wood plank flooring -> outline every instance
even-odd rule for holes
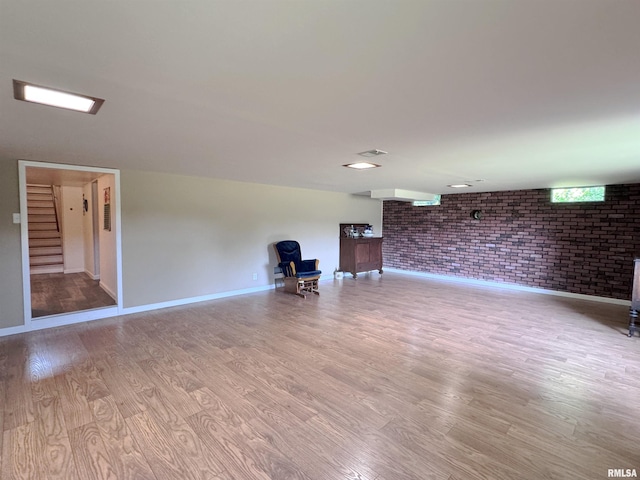
[[[117,305],[115,301],[100,287],[99,280],[93,280],[84,273],[73,273],[69,274],[59,273],[39,274],[31,275],[31,292],[32,318]]]
[[[383,480],[407,479],[478,480],[606,479],[609,469],[640,469],[640,337],[626,338],[627,307],[537,294],[460,285],[391,273],[320,283],[321,295],[303,299],[277,290],[0,338],[0,476],[3,480],[76,479],[226,479]]]

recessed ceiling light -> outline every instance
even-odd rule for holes
[[[78,94],[32,84],[13,79],[14,94],[14,98],[18,100],[30,102],[92,114],[96,114],[99,109],[105,100],[99,98]]]
[[[359,162],[355,163],[342,165],[345,167],[356,169],[367,169],[380,167],[380,165],[367,162]]]
[[[451,184],[446,186],[454,188],[467,188],[473,186],[469,184]]]
[[[358,155],[365,157],[374,157],[387,154],[388,152],[382,150],[376,149],[358,153]]]

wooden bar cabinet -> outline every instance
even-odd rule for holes
[[[381,275],[383,273],[382,264],[383,264],[382,251],[382,237],[366,237],[362,236],[362,231],[368,224],[340,224],[340,270],[344,272],[350,272],[356,279],[359,272],[367,272],[373,270],[377,270]],[[353,238],[348,233],[352,226],[359,232],[360,236]]]

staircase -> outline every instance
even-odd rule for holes
[[[30,267],[30,274],[59,273],[64,271],[61,235],[54,196],[53,187],[46,185],[27,185],[27,199]]]

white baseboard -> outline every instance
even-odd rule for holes
[[[129,314],[142,312],[164,308],[189,304],[241,295],[275,289],[275,285],[272,284],[268,285],[224,292],[180,299],[157,303],[131,307],[124,307],[122,310],[122,314]]]
[[[100,274],[96,275],[91,272],[87,270],[84,270],[84,273],[88,276],[93,280],[99,280],[100,278]]]
[[[630,306],[631,302],[627,300],[573,293],[526,286],[515,284],[490,281],[463,277],[459,277],[404,270],[394,268],[384,267],[384,272],[391,272],[449,282],[472,285],[483,287],[503,289],[529,292],[592,301],[621,305],[626,306]]]
[[[17,334],[24,333],[31,330],[25,325],[20,325],[18,326],[8,327],[0,329],[0,337],[13,335]]]
[[[142,312],[164,308],[189,304],[218,299],[259,292],[276,289],[276,284],[270,284],[261,286],[223,292],[219,293],[173,300],[169,301],[130,307],[124,307],[121,312],[123,315]],[[320,282],[333,280],[333,274],[328,274],[320,276]]]
[[[64,269],[63,272],[65,274],[79,273],[83,273],[85,271],[84,268],[76,268],[72,269]]]
[[[117,302],[117,295],[113,292],[111,291],[109,287],[108,287],[102,282],[100,282],[99,285],[112,299]]]
[[[36,330],[66,325],[116,316],[131,314],[165,308],[236,296],[264,291],[272,290],[276,288],[275,284],[271,284],[261,286],[206,295],[173,300],[169,301],[130,307],[124,307],[118,311],[118,307],[107,307],[105,308],[47,317],[42,320],[32,320],[30,328],[25,325],[5,328],[0,328],[0,337]],[[101,281],[99,286],[115,300],[115,295]],[[333,279],[333,275],[323,275],[320,279],[321,283]],[[90,277],[91,273],[85,271]]]
[[[48,328],[107,318],[119,315],[124,315],[189,304],[276,289],[274,284],[261,286],[169,301],[130,307],[125,307],[119,310],[118,307],[108,307],[69,314],[54,315],[40,320],[32,320],[30,326],[23,325],[4,328],[0,328],[0,337]],[[450,276],[410,271],[384,267],[384,271],[436,280],[482,287],[522,291],[543,294],[621,305],[630,307],[630,301],[624,300],[537,288],[513,284]],[[334,279],[332,274],[321,275],[320,281],[325,282]],[[101,281],[100,286],[111,296],[115,299],[115,295],[110,292]]]
[[[113,306],[89,310],[48,316],[41,319],[32,319],[29,326],[25,325],[0,329],[0,337],[23,333],[50,328],[63,326],[90,321],[98,320],[116,316],[120,314],[117,306]]]

